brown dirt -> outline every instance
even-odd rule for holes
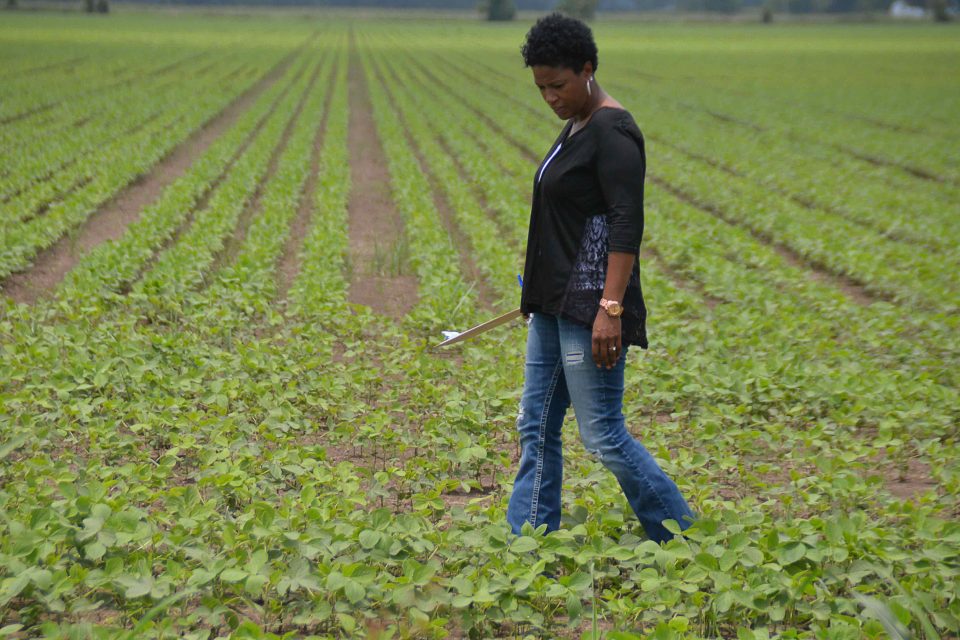
[[[314,88],[320,71],[324,63],[319,61],[313,70],[306,88],[300,97],[293,113],[283,131],[279,142],[272,152],[267,169],[250,200],[244,208],[240,215],[233,233],[228,237],[222,249],[215,258],[214,265],[210,273],[214,274],[227,265],[231,264],[240,251],[245,242],[249,228],[255,216],[262,209],[262,199],[265,189],[276,173],[280,158],[288,144],[293,130],[302,113],[303,108]]]
[[[468,250],[471,245],[469,240],[457,223],[452,208],[445,192],[437,183],[436,176],[430,171],[428,163],[424,157],[422,151],[408,133],[405,137],[409,147],[415,154],[422,174],[426,177],[433,193],[433,199],[442,223],[455,246],[467,281],[475,288],[479,305],[488,310],[493,310],[496,297],[489,287],[484,275],[475,262]]]
[[[142,209],[155,200],[166,187],[180,177],[198,156],[204,153],[209,146],[227,130],[264,90],[278,80],[295,55],[290,54],[254,85],[159,162],[150,173],[134,181],[84,221],[78,230],[62,238],[44,251],[40,252],[28,270],[10,276],[2,285],[3,294],[20,303],[31,304],[51,291],[85,254],[103,242],[119,238],[130,224],[137,220]]]
[[[933,477],[929,465],[916,457],[911,457],[900,463],[894,460],[885,452],[880,452],[875,466],[884,482],[885,489],[892,495],[901,500],[911,500],[919,497],[928,491],[938,487],[938,483]]]
[[[206,187],[206,190],[172,235],[166,239],[147,261],[139,271],[137,276],[123,286],[122,290],[123,294],[129,294],[135,281],[142,275],[150,271],[163,253],[178,242],[183,233],[192,226],[196,213],[204,211],[218,188],[226,178],[237,161],[257,138],[276,106],[282,102],[294,85],[298,82],[304,72],[300,70],[292,82],[282,89],[274,99],[271,105],[255,124],[253,128],[246,138],[226,164],[222,173]]]
[[[295,278],[300,271],[301,265],[300,251],[310,226],[319,174],[319,159],[324,143],[332,96],[337,75],[336,63],[331,72],[331,79],[324,105],[322,120],[312,149],[309,174],[300,199],[297,213],[291,223],[289,234],[284,246],[281,258],[277,267],[277,300],[284,300]]]
[[[412,309],[417,300],[417,281],[415,277],[401,273],[379,274],[376,265],[377,257],[392,252],[391,246],[403,236],[403,222],[393,202],[390,191],[390,177],[385,161],[385,154],[376,132],[371,103],[363,70],[355,51],[351,51],[348,79],[349,99],[351,107],[348,129],[348,143],[352,182],[348,204],[351,271],[349,298],[351,302],[369,306],[378,313],[399,319]]]
[[[469,184],[474,195],[487,215],[497,226],[503,238],[507,238],[519,250],[523,249],[513,241],[512,234],[506,222],[501,219],[489,204],[484,193],[477,183],[470,177],[454,151],[449,146],[442,136],[438,136],[436,140],[438,144],[451,159],[464,183]],[[443,91],[450,93],[449,87],[436,77],[429,68],[420,61],[414,60],[413,64],[421,70],[431,81],[432,85],[421,87],[425,90],[430,91],[435,87],[441,87]],[[481,145],[485,143],[476,131],[470,130],[464,130],[464,134]],[[527,156],[529,150],[519,145],[516,147]],[[484,68],[494,72],[491,67],[477,63]],[[469,105],[465,105],[469,109],[482,116]],[[530,158],[538,163],[540,159]]]
[[[903,480],[886,478],[886,489],[893,495],[899,499],[904,500],[911,500],[920,497],[922,494],[936,486],[935,484],[921,479],[909,479]]]

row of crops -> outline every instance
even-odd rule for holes
[[[0,24],[0,47],[12,61],[3,71],[0,135],[4,156],[24,155],[3,168],[3,275],[22,269],[240,96],[249,96],[244,111],[113,240],[81,256],[62,282],[32,306],[7,301],[0,318],[0,636],[53,638],[480,637],[882,637],[901,628],[928,639],[960,634],[957,423],[956,138],[946,107],[956,99],[955,79],[909,72],[905,57],[922,66],[949,59],[957,46],[931,27],[789,28],[756,36],[746,27],[597,24],[601,83],[632,110],[648,141],[647,232],[641,259],[644,291],[651,304],[651,350],[629,353],[626,411],[630,425],[701,515],[690,535],[659,546],[645,539],[614,478],[579,447],[569,420],[562,530],[510,536],[503,517],[518,454],[513,421],[522,383],[523,329],[519,322],[447,354],[428,350],[443,329],[464,327],[516,302],[533,170],[560,125],[542,105],[517,52],[524,28],[414,21],[244,19],[117,15],[122,29],[108,30],[74,18],[17,17],[16,31]],[[374,187],[350,163],[358,93],[366,93],[408,252],[403,268],[418,279],[417,303],[400,319],[346,302],[368,271],[350,251],[351,192]],[[860,72],[846,93],[837,67]],[[893,89],[891,72],[915,89],[911,96]]]
[[[172,42],[156,45],[116,42],[109,48],[91,47],[90,55],[78,58],[69,46],[40,47],[38,56],[24,56],[16,39],[6,45],[16,68],[18,53],[29,61],[30,66],[18,72],[11,69],[0,90],[1,149],[17,162],[6,163],[0,178],[0,202],[3,206],[3,229],[0,233],[0,277],[27,268],[38,251],[45,249],[92,214],[114,194],[147,172],[160,160],[255,83],[268,70],[280,64],[284,48],[251,47],[229,55],[215,54],[217,46],[228,46],[232,40],[222,35],[220,41],[186,50]]]

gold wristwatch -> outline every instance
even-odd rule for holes
[[[619,318],[623,312],[623,307],[621,303],[617,301],[601,298],[600,305],[610,317]]]

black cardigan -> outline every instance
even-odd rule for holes
[[[643,135],[628,111],[611,107],[600,107],[585,126],[571,137],[572,120],[567,123],[538,168],[535,176],[520,309],[525,313],[538,312],[562,316],[592,329],[605,283],[608,251],[638,254],[643,232],[643,193],[646,163]],[[639,263],[635,260],[623,301],[622,342],[648,348],[645,325],[646,311],[639,279]]]

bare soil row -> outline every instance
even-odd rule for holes
[[[121,237],[129,225],[138,220],[141,211],[158,198],[165,188],[178,179],[209,146],[233,125],[240,116],[253,104],[257,97],[280,78],[293,59],[292,55],[284,59],[254,85],[155,166],[153,170],[121,191],[91,216],[77,229],[38,254],[30,269],[10,276],[3,284],[3,293],[19,303],[31,304],[50,293],[83,256],[104,242]],[[228,170],[253,138],[262,125],[262,120],[253,133],[228,166]]]

